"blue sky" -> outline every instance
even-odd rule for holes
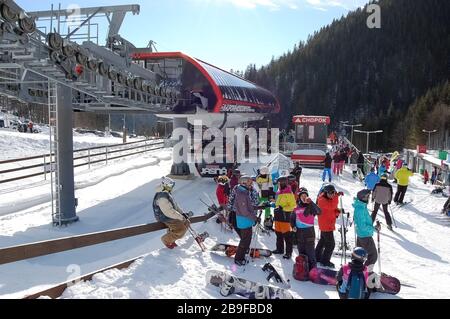
[[[152,0],[148,1],[110,0],[61,0],[54,3],[56,8],[59,2],[63,8],[73,4],[83,7],[129,4],[141,4],[141,13],[137,16],[128,13],[121,30],[121,35],[139,47],[145,47],[151,39],[156,42],[158,51],[181,51],[227,70],[243,70],[251,63],[261,66],[270,62],[272,56],[279,56],[291,49],[301,40],[306,40],[309,34],[332,22],[333,18],[339,18],[347,12],[365,4],[369,0]],[[50,10],[50,1],[16,0],[27,11]],[[101,41],[105,38],[105,30],[101,30]],[[102,24],[106,26],[106,19],[101,19]]]

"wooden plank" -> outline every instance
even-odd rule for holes
[[[0,249],[0,265],[19,261],[42,256],[80,248],[95,245],[112,241],[136,236],[165,229],[167,227],[161,223],[151,223],[153,224],[148,224],[100,232],[69,237],[46,241],[39,242],[4,248]],[[211,212],[210,214],[192,218],[190,222],[195,223],[205,222],[210,218],[214,216]]]

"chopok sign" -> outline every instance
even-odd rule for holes
[[[300,115],[302,116],[294,116],[293,119],[293,123],[299,125],[330,125],[331,121],[330,117],[326,116],[306,116]]]

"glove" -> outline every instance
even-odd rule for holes
[[[381,224],[376,224],[375,228],[377,232],[381,231]]]
[[[297,232],[297,228],[296,227],[292,227],[292,232],[296,233]]]
[[[344,193],[342,192],[338,192],[338,196],[344,196]]]
[[[255,226],[260,224],[261,223],[261,219],[262,218],[258,217],[257,218],[254,225],[255,225]]]
[[[185,219],[189,219],[194,216],[193,212],[189,211],[191,212],[185,213],[183,211],[182,215]]]

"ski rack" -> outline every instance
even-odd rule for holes
[[[75,30],[65,37],[56,31],[45,33],[36,27],[36,21],[45,17],[50,17],[50,23],[53,27],[53,20],[56,14],[59,22],[56,29],[60,30],[62,10],[27,13],[12,0],[0,0],[0,78],[0,94],[26,102],[45,104],[49,93],[46,84],[50,81],[70,87],[73,91],[73,108],[82,111],[96,111],[113,109],[117,111],[143,111],[153,113],[163,113],[171,109],[178,103],[183,103],[180,99],[181,94],[177,88],[158,83],[160,77],[155,73],[131,61],[131,50],[136,49],[130,43],[116,34],[108,37],[109,48],[99,46],[88,40],[80,44],[69,40],[76,34]],[[100,14],[106,15],[113,14],[114,24],[111,20],[110,34],[117,32],[127,12],[139,13],[139,5],[119,6],[86,9],[80,9],[83,14],[89,15],[80,25],[89,23],[92,18]]]

